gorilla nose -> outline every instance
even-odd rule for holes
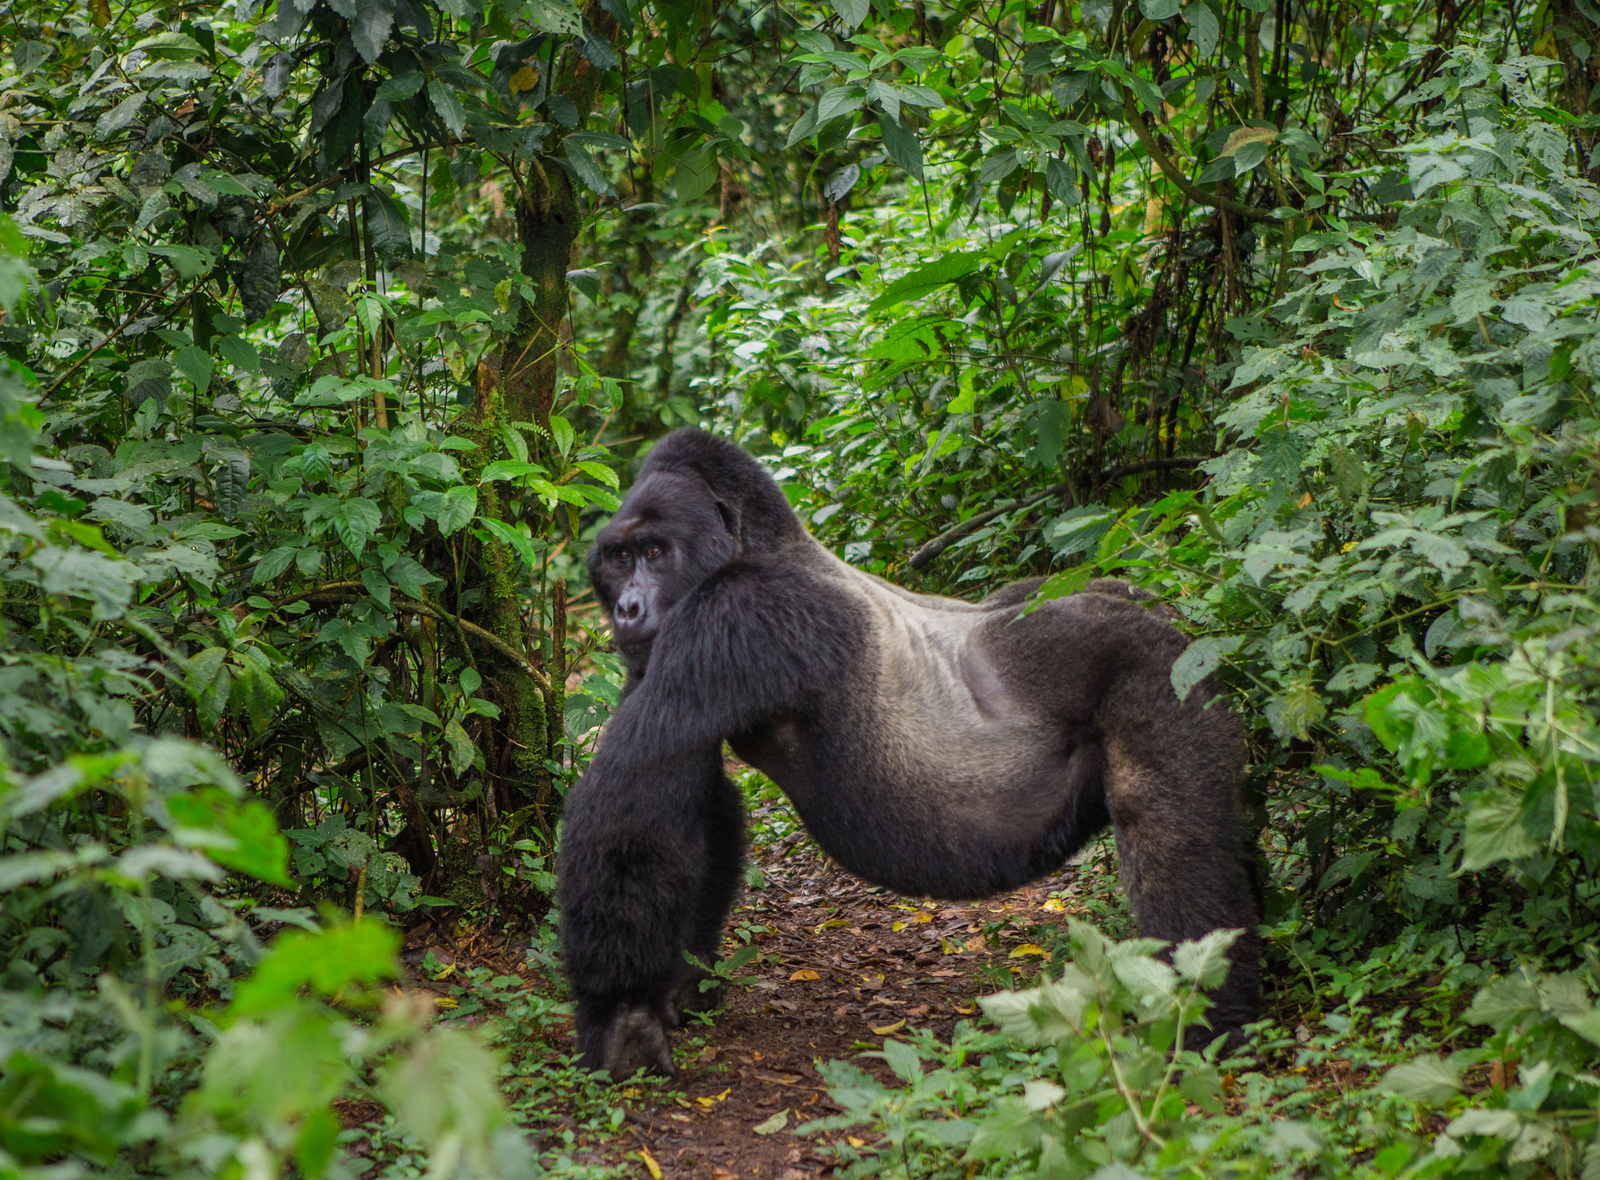
[[[644,623],[646,614],[646,602],[644,596],[631,591],[626,591],[618,598],[613,611],[613,625],[619,629],[636,630]]]

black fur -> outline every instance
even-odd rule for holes
[[[1010,585],[980,604],[911,593],[851,568],[810,538],[763,467],[732,443],[685,430],[653,448],[632,491],[589,555],[593,581],[630,672],[629,685],[589,770],[568,800],[558,888],[566,972],[577,1000],[577,1041],[585,1064],[624,1078],[641,1066],[671,1072],[667,1036],[699,982],[681,952],[711,961],[740,876],[744,825],[738,792],[722,772],[722,741],[784,788],[816,841],[847,870],[907,894],[971,900],[1015,888],[1052,871],[1109,823],[1115,826],[1121,877],[1143,934],[1178,942],[1217,928],[1242,928],[1229,978],[1214,996],[1213,1027],[1233,1031],[1256,1015],[1259,949],[1249,853],[1236,796],[1243,749],[1233,720],[1204,684],[1179,703],[1169,673],[1187,641],[1142,593],[1110,581],[1016,617],[1037,582]]]

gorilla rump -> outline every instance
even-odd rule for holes
[[[641,1067],[673,1071],[668,1036],[699,992],[684,951],[711,962],[740,876],[744,842],[740,795],[722,771],[722,742],[781,785],[819,846],[850,872],[905,894],[972,900],[1015,888],[1054,870],[1109,823],[1115,828],[1120,876],[1143,935],[1179,942],[1218,928],[1242,928],[1227,981],[1214,993],[1213,1027],[1233,1032],[1256,1015],[1259,952],[1252,865],[1237,798],[1243,748],[1233,720],[1204,683],[1180,703],[1169,678],[1186,638],[1114,581],[1016,615],[1037,581],[1012,584],[981,603],[912,593],[847,565],[810,536],[764,468],[732,443],[688,430],[663,439],[649,454],[632,491],[590,551],[590,573],[630,675],[623,699],[591,766],[567,802],[559,885],[565,969],[577,1002],[577,1037],[584,1064],[622,1079]]]

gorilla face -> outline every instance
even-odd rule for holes
[[[728,510],[717,500],[704,480],[692,474],[654,473],[634,487],[611,522],[599,534],[589,556],[590,574],[601,606],[611,618],[617,647],[635,678],[644,674],[651,644],[675,606],[710,575],[736,557],[737,545],[730,531]]]

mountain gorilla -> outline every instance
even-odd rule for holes
[[[566,973],[577,1001],[576,1033],[583,1064],[622,1079],[642,1067],[673,1072],[668,1033],[701,996],[684,950],[711,962],[742,871],[743,817],[739,792],[723,773],[722,742],[782,787],[819,845],[848,871],[908,895],[973,900],[1016,888],[1052,871],[1109,823],[1115,828],[1121,878],[1143,934],[1178,942],[1218,928],[1243,928],[1210,1019],[1219,1032],[1255,1018],[1259,959],[1252,865],[1237,798],[1243,748],[1231,716],[1204,683],[1180,703],[1169,676],[1186,638],[1118,582],[1102,582],[1017,617],[1038,580],[1010,585],[980,604],[906,591],[843,563],[807,533],[765,468],[731,442],[685,430],[656,444],[619,512],[599,535],[588,558],[594,586],[630,675],[623,699],[586,774],[567,801],[558,893]]]

